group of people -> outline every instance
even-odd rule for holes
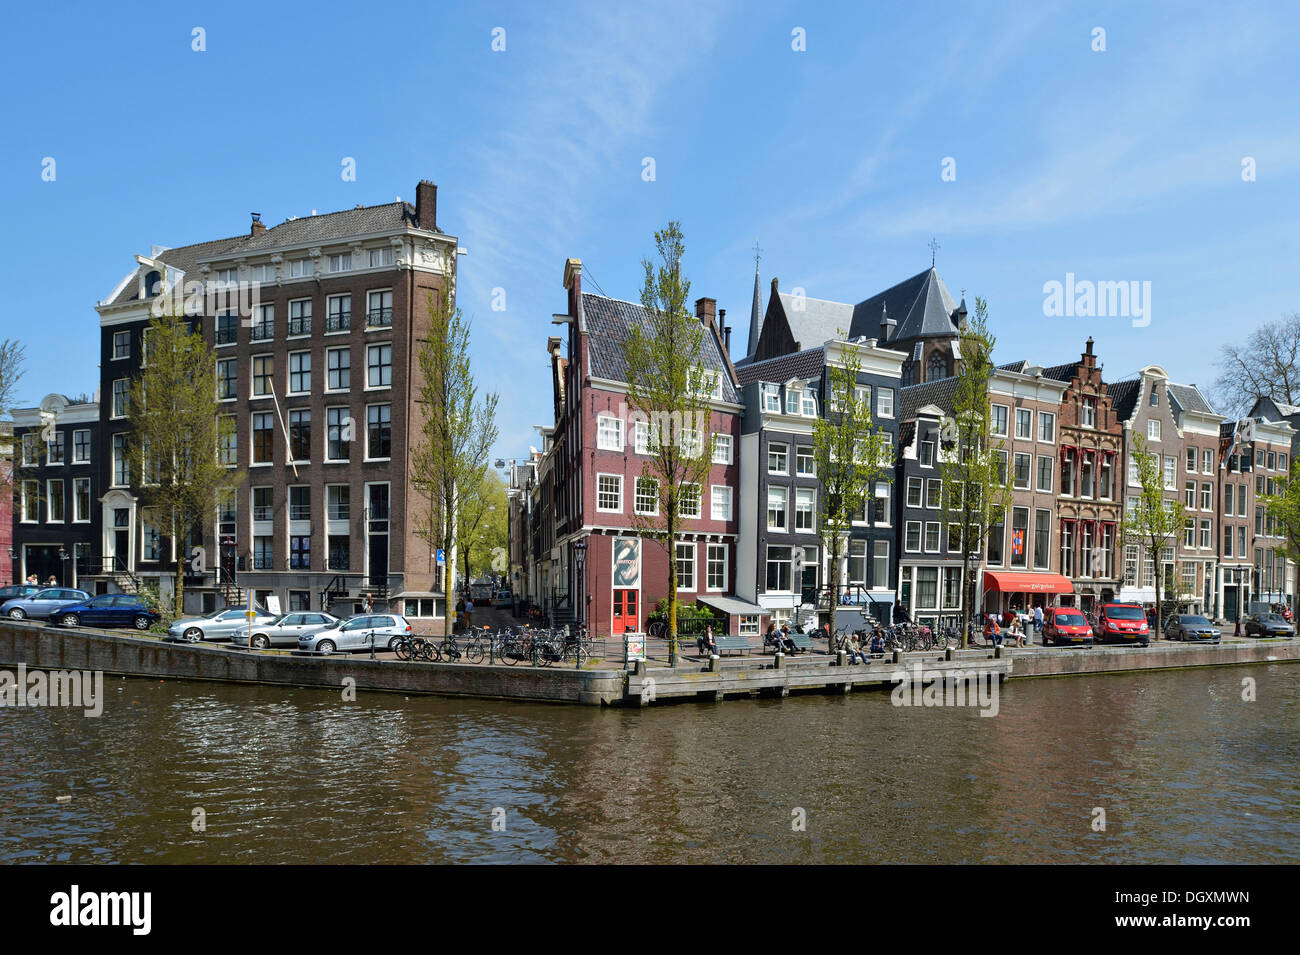
[[[1013,605],[999,617],[997,613],[985,613],[984,638],[985,642],[995,647],[1002,645],[1004,639],[1015,639],[1015,645],[1022,648],[1033,643],[1032,636],[1027,630],[1027,626],[1032,626],[1032,634],[1042,635],[1044,619],[1042,607],[1036,604],[1032,612],[1032,622],[1022,623],[1019,608]]]
[[[38,576],[33,573],[26,578],[26,583],[31,586],[41,586]],[[52,574],[45,585],[47,587],[53,587],[58,586],[56,579]]]

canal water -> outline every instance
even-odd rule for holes
[[[887,692],[613,710],[364,694],[353,704],[325,691],[108,678],[103,716],[86,719],[79,710],[0,709],[0,857],[3,861],[207,863],[671,862],[1300,863],[1300,666],[1279,664],[1011,682],[1002,686],[997,717],[981,717],[976,709],[894,707]],[[1255,680],[1255,702],[1242,701],[1244,678]]]

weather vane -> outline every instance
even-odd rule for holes
[[[758,242],[757,237],[754,247],[755,254],[756,270],[761,256],[761,249]]]
[[[928,246],[932,253],[932,269],[935,264],[935,254],[941,246],[933,236],[928,244]]]

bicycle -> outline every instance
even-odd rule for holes
[[[580,626],[569,636],[565,640],[561,652],[561,661],[568,663],[576,663],[580,666],[586,664],[592,655],[591,643],[586,626]]]

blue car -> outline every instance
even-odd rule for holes
[[[137,596],[126,594],[106,594],[63,607],[52,617],[53,621],[64,626],[133,627],[138,630],[146,630],[160,617]]]
[[[29,584],[17,584],[0,587],[0,604],[16,597],[26,597],[44,588]]]
[[[56,587],[39,590],[28,596],[10,598],[0,605],[0,614],[16,620],[31,619],[49,619],[62,607],[82,602],[91,596],[83,590]]]

